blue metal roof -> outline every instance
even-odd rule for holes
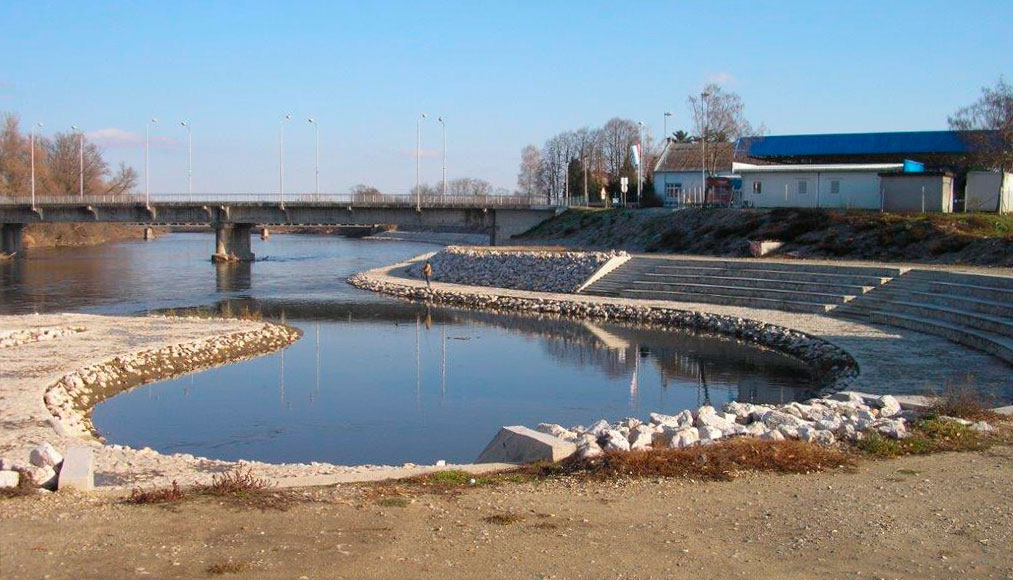
[[[969,136],[983,134],[978,131],[921,131],[917,132],[901,132],[801,135],[750,137],[740,139],[738,146],[739,151],[749,157],[761,158],[770,157],[799,157],[822,156],[864,155],[958,154],[968,153],[971,147]]]

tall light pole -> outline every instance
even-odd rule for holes
[[[673,112],[665,112],[664,115],[664,137],[667,144],[667,140],[669,136],[669,134],[667,130],[667,122],[668,118],[673,116]]]
[[[320,192],[319,187],[319,125],[314,118],[308,118],[308,122],[314,126],[315,132],[315,194],[319,195]]]
[[[145,126],[145,195],[146,207],[150,208],[149,169],[150,130],[150,126],[157,123],[157,118],[153,117]]]
[[[702,196],[701,203],[706,203],[706,175],[707,171],[706,164],[706,137],[708,121],[707,114],[707,100],[710,96],[709,92],[705,91],[701,93],[701,105],[703,112],[703,123],[701,129],[701,151],[702,159],[701,180],[702,178],[701,186]]]
[[[427,118],[427,114],[423,113],[417,121],[417,139],[416,162],[416,207],[417,211],[421,211],[421,199],[420,176],[421,141],[421,131],[422,121]]]
[[[187,188],[188,196],[192,197],[192,126],[186,121],[181,121],[180,125],[186,128],[188,134],[187,157]]]
[[[638,204],[642,203],[642,195],[641,191],[642,183],[642,166],[644,161],[643,142],[643,132],[644,122],[638,122],[638,152],[637,175],[637,196]]]
[[[84,194],[83,148],[84,133],[75,125],[72,125],[72,130],[78,134],[79,139],[79,196],[83,198]]]
[[[287,113],[280,122],[279,143],[279,181],[280,203],[281,207],[284,207],[284,132],[285,122],[291,119],[292,115]]]
[[[442,127],[443,148],[442,163],[442,197],[445,198],[447,194],[447,173],[446,175],[447,164],[446,129],[445,122],[442,116],[438,116],[438,120]]]
[[[39,122],[33,128],[30,137],[30,155],[31,177],[31,205],[32,209],[35,209],[36,187],[35,164],[35,140],[36,128],[43,128],[43,123]]]

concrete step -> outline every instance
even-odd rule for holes
[[[901,287],[891,284],[878,288],[869,298],[886,298],[910,302],[916,302],[940,305],[966,311],[1002,317],[1013,318],[1013,301],[1003,302],[951,294],[943,294],[926,291],[928,289],[910,289],[906,286]]]
[[[930,281],[928,284],[928,290],[935,293],[968,296],[990,300],[1009,303],[1013,302],[1013,291],[999,287],[972,285],[955,283]]]
[[[833,307],[829,304],[777,299],[734,296],[701,293],[626,289],[619,293],[620,297],[631,298],[714,304],[732,306],[736,306],[797,312],[826,313]]]
[[[710,284],[676,283],[656,283],[638,280],[631,283],[627,289],[633,290],[709,294],[749,298],[758,298],[780,300],[800,300],[811,303],[834,304],[840,304],[852,300],[855,296],[849,295],[799,291],[729,286]]]
[[[909,271],[905,276],[913,279],[976,286],[999,288],[1013,291],[1013,277],[943,271],[914,269]]]
[[[904,315],[893,312],[871,311],[870,316],[874,322],[917,331],[944,337],[949,340],[993,355],[1013,365],[1013,340],[1007,338],[986,333],[935,320],[931,320],[911,315]]]
[[[795,290],[807,292],[816,292],[847,295],[856,295],[863,294],[871,290],[875,286],[864,285],[840,284],[822,281],[806,281],[774,280],[763,278],[728,276],[713,276],[681,275],[662,273],[647,273],[638,279],[642,282],[663,283],[691,283],[756,288],[763,288],[783,290]]]
[[[961,310],[939,305],[905,301],[887,298],[881,299],[870,295],[864,298],[861,304],[855,304],[854,308],[868,308],[872,310],[893,312],[913,315],[921,318],[938,321],[961,327],[978,330],[993,334],[1013,337],[1013,319],[1006,318]]]
[[[793,262],[775,262],[760,260],[751,261],[747,260],[727,260],[644,258],[634,258],[630,261],[639,260],[650,261],[659,266],[699,268],[712,268],[742,270],[756,270],[847,275],[854,275],[886,278],[899,276],[907,270],[902,268],[866,266],[853,266],[826,264],[810,264],[803,261]]]
[[[652,273],[685,276],[712,276],[723,277],[760,278],[770,280],[779,280],[867,286],[876,286],[889,282],[892,278],[873,275],[862,275],[843,273],[805,272],[796,272],[780,270],[765,270],[757,268],[745,269],[658,265]]]

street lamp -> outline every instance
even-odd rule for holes
[[[712,95],[707,91],[701,92],[701,105],[703,112],[703,123],[701,129],[701,151],[702,159],[701,180],[702,196],[701,203],[706,203],[706,175],[707,171],[706,164],[706,137],[708,120],[707,115],[707,100]]]
[[[319,195],[320,191],[319,190],[319,125],[314,118],[307,118],[308,123],[313,124],[315,131],[315,194]]]
[[[292,118],[292,114],[286,114],[280,122],[279,145],[279,181],[280,185],[279,189],[280,195],[280,206],[284,208],[284,130],[285,122]]]
[[[664,135],[666,142],[667,142],[669,135],[667,129],[667,122],[668,118],[673,116],[673,112],[665,112],[664,115]]]
[[[638,147],[637,180],[637,202],[639,205],[642,201],[641,193],[642,181],[642,166],[644,161],[643,142],[643,132],[644,122],[638,122]]]
[[[79,140],[79,196],[83,198],[84,196],[84,183],[83,160],[83,144],[84,134],[76,125],[72,125],[72,130],[78,134]]]
[[[446,171],[447,165],[446,130],[445,122],[442,116],[438,116],[438,120],[442,126],[443,148],[442,171],[442,177],[443,181],[442,186],[442,197],[445,198],[447,194],[447,178]]]
[[[422,121],[427,118],[427,114],[423,113],[417,121],[417,139],[416,162],[416,207],[417,211],[421,211],[421,199],[420,176],[421,139],[421,131]]]
[[[158,123],[157,118],[152,118],[145,126],[145,195],[146,207],[150,208],[149,170],[149,160],[150,138],[150,125]]]
[[[38,122],[32,129],[30,136],[30,147],[31,183],[31,206],[33,210],[35,209],[36,187],[35,164],[35,138],[36,128],[43,128],[43,122]]]
[[[192,126],[186,121],[181,121],[179,125],[186,127],[188,135],[187,158],[187,190],[192,202]]]

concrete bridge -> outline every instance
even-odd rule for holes
[[[24,225],[38,223],[124,223],[150,226],[207,225],[215,229],[216,249],[212,259],[217,262],[254,260],[250,242],[251,231],[257,226],[372,225],[392,225],[408,230],[446,228],[489,233],[491,245],[501,245],[512,236],[523,232],[556,214],[558,208],[544,204],[546,199],[521,196],[421,196],[363,194],[287,195],[283,197],[277,194],[162,194],[149,196],[48,196],[0,198],[0,215],[2,251],[5,255],[18,255],[21,249],[21,236]]]

